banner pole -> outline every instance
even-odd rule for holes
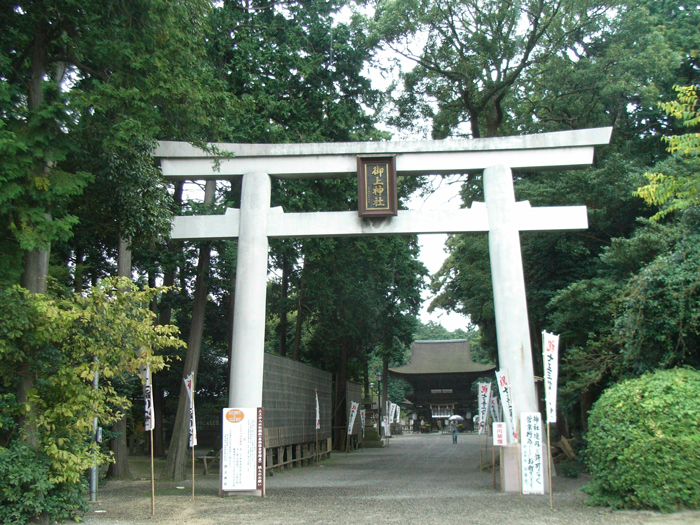
[[[553,511],[553,497],[552,474],[553,464],[551,450],[550,423],[547,423],[548,450],[549,472],[549,477],[550,499],[550,507]]]
[[[192,461],[192,493],[191,500],[194,501],[195,493],[195,451],[194,446],[191,447]]]
[[[493,488],[496,489],[496,482],[495,463],[495,445],[494,447],[492,443],[492,462],[493,482]]]
[[[500,480],[501,492],[505,491],[504,490],[504,481],[503,454],[503,446],[499,446],[499,476]]]
[[[481,444],[481,433],[479,433],[479,441],[480,461],[480,470],[482,477],[483,475],[483,461]]]
[[[518,477],[519,491],[521,502],[523,498],[522,485],[521,463],[522,461],[521,447],[519,442],[516,442],[516,458],[518,470]]]
[[[154,461],[153,438],[153,429],[150,429],[150,450],[151,472],[151,504],[152,516],[156,515],[155,514],[155,500],[154,477]]]

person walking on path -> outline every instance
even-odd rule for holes
[[[451,419],[450,424],[450,430],[452,434],[453,444],[457,444],[457,428],[456,421]]]

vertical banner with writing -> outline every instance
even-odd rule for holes
[[[145,431],[151,431],[155,429],[155,423],[152,388],[150,367],[147,363],[146,368],[141,370],[144,377],[144,400],[145,416],[144,427]]]
[[[366,410],[367,409],[361,409],[360,412],[361,421],[362,435],[364,439],[365,433],[366,411]]]
[[[521,425],[522,441],[521,446],[522,470],[522,488],[523,494],[544,494],[544,475],[543,456],[542,423],[540,412],[523,412],[521,415]]]
[[[391,430],[390,426],[391,418],[390,420],[391,404],[393,404],[389,401],[386,401],[386,407],[385,412],[383,417],[383,421],[384,433],[385,437],[391,436]]]
[[[494,422],[493,427],[493,446],[507,446],[507,437],[506,423],[502,422]]]
[[[192,372],[184,379],[189,405],[189,447],[193,447],[197,445],[197,437],[196,424],[194,400],[193,382],[194,372]]]
[[[545,393],[546,403],[546,416],[547,423],[556,423],[556,417],[557,384],[558,376],[558,356],[559,336],[543,331],[543,352],[544,374]]]
[[[511,442],[514,443],[518,442],[518,435],[516,425],[515,427],[514,409],[511,389],[506,372],[502,371],[497,371],[496,374],[499,391],[503,408],[505,422],[507,423],[510,430]]]
[[[489,406],[491,395],[491,383],[478,383],[478,398],[479,420],[478,434],[483,434],[486,427]]]
[[[495,422],[500,422],[499,410],[497,397],[496,397],[492,395],[490,403],[490,411],[492,419]]]
[[[346,434],[351,435],[355,420],[358,411],[359,403],[351,400],[351,406],[350,413],[348,419],[349,423],[348,424],[348,430]]]
[[[390,406],[389,421],[390,423],[394,423],[395,421],[397,405],[391,402]]]
[[[261,406],[257,408],[223,408],[221,463],[221,491],[241,491],[264,490],[264,441],[263,410]]]
[[[400,406],[397,405],[396,410],[396,423],[400,423],[400,416],[401,410]]]
[[[315,429],[318,430],[320,429],[320,410],[318,397],[317,390],[315,393],[316,396],[315,400],[316,412]]]

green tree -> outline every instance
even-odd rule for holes
[[[507,3],[500,2],[409,0],[378,0],[375,5],[372,35],[382,46],[415,62],[415,68],[402,74],[403,92],[397,100],[397,113],[392,122],[402,128],[412,128],[415,123],[427,118],[432,124],[432,136],[437,139],[453,135],[466,135],[475,138],[493,136],[515,128],[520,123],[512,121],[512,110],[523,95],[521,87],[523,77],[532,69],[543,67],[553,56],[572,47],[580,36],[602,30],[610,16],[612,3],[550,0]],[[469,130],[462,125],[468,122]]]
[[[674,156],[656,167],[657,171],[645,174],[649,184],[638,189],[636,194],[649,204],[661,208],[651,219],[659,219],[674,211],[683,210],[700,203],[700,162],[698,158],[700,151],[700,132],[691,132],[680,135],[673,135],[662,138],[668,145],[667,151]],[[659,104],[662,110],[669,116],[681,121],[683,127],[693,130],[700,128],[700,113],[696,86],[686,87],[676,87],[677,100]]]
[[[84,474],[92,465],[106,463],[110,458],[92,438],[93,418],[97,417],[103,426],[116,421],[131,404],[113,386],[117,379],[137,373],[148,362],[154,372],[163,367],[163,358],[154,355],[158,349],[181,346],[176,327],[153,325],[154,315],[147,306],[159,289],[138,290],[129,280],[107,279],[87,294],[71,294],[59,297],[31,293],[18,287],[3,290],[0,305],[0,375],[2,393],[0,438],[0,469],[5,473],[13,469],[12,461],[20,461],[27,470],[2,478],[2,517],[5,522],[24,523],[36,517],[51,521],[72,516],[84,506]],[[19,379],[15,371],[25,364],[37,378],[34,388],[28,392],[28,405],[14,396]],[[34,422],[36,430],[36,448],[28,447],[23,442],[25,427],[21,422],[27,411]],[[26,476],[37,476],[29,489],[23,481]],[[100,377],[99,389],[92,386],[95,373]]]

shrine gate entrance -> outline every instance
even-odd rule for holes
[[[217,144],[217,149],[232,154],[231,158],[214,158],[212,154],[182,142],[161,142],[155,155],[160,161],[164,177],[175,180],[201,180],[242,178],[241,209],[228,209],[224,215],[175,217],[172,239],[189,240],[238,239],[238,249],[229,399],[229,407],[261,407],[262,397],[268,244],[269,238],[488,232],[493,287],[499,361],[501,368],[509,370],[516,413],[514,420],[519,421],[521,412],[538,412],[534,379],[519,231],[567,230],[588,228],[586,206],[532,208],[528,202],[515,202],[512,171],[562,170],[592,165],[595,146],[608,144],[612,128],[597,128],[525,136],[443,141],[331,143],[262,145],[250,144]],[[469,209],[432,211],[400,210],[395,217],[361,218],[357,212],[284,213],[282,208],[270,208],[271,178],[332,178],[357,176],[357,156],[388,156],[395,156],[396,174],[400,176],[483,172],[485,203],[474,202]],[[505,461],[505,478],[517,480],[516,463]]]

